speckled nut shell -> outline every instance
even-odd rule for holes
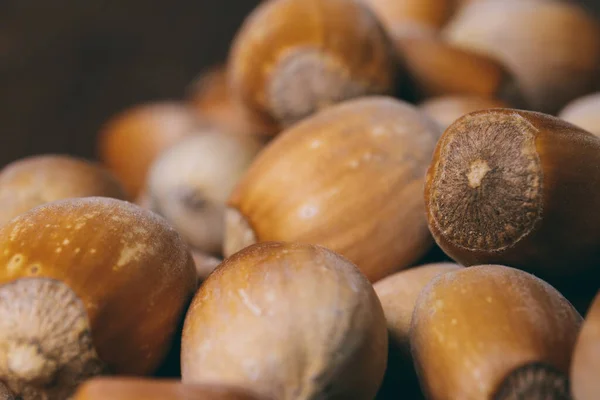
[[[152,373],[166,355],[177,325],[196,287],[196,275],[192,258],[180,237],[163,219],[130,203],[113,199],[96,197],[62,200],[38,207],[14,219],[0,229],[0,373],[0,379],[16,394],[25,400],[45,398],[64,399],[70,395],[78,383],[90,376],[106,372],[141,375]]]

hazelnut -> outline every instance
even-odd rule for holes
[[[523,271],[499,265],[485,265],[459,269],[439,275],[431,280],[418,296],[411,322],[410,337],[411,349],[421,386],[427,398],[432,400],[451,399],[489,399],[498,400],[521,399],[569,399],[568,373],[573,349],[581,323],[581,317],[567,300],[554,288],[540,279]]]
[[[261,241],[294,241],[322,245],[347,257],[373,282],[410,265],[426,253],[432,242],[427,227],[422,194],[424,179],[440,130],[432,120],[409,104],[386,97],[366,97],[345,102],[322,111],[283,132],[259,154],[230,196],[226,213],[224,255],[228,256],[250,244]]]
[[[66,399],[81,381],[93,375],[107,373],[143,375],[153,373],[167,353],[177,326],[196,288],[196,279],[193,261],[184,243],[176,232],[161,218],[130,203],[114,199],[97,197],[61,200],[37,207],[15,218],[1,228],[0,277],[0,378],[14,394],[25,400],[45,398],[52,399]]]
[[[242,387],[269,398],[284,400],[304,400],[321,398],[358,399],[373,399],[382,380],[387,360],[387,335],[383,310],[371,285],[354,265],[342,257],[322,247],[302,244],[267,242],[251,246],[226,259],[204,282],[195,296],[186,317],[182,341],[182,377],[184,383],[212,383]]]
[[[228,65],[228,74],[232,95],[254,113],[285,125],[290,125],[325,107],[345,100],[370,94],[390,94],[395,87],[396,64],[392,46],[378,20],[365,5],[358,0],[279,0],[262,2],[247,18],[233,42]]]
[[[600,284],[600,274],[597,267],[600,260],[600,215],[597,211],[600,203],[600,168],[600,138],[555,117],[539,113],[509,109],[489,109],[468,114],[455,121],[444,133],[438,143],[427,177],[425,188],[425,199],[430,229],[436,241],[445,252],[459,263],[466,266],[489,263],[508,265],[534,273],[562,290],[569,297],[570,292],[596,291]]]
[[[592,400],[597,398],[600,391],[600,385],[598,373],[600,370],[600,292],[598,292],[587,314],[578,338],[573,356],[573,360],[571,372],[572,391],[576,400]]]

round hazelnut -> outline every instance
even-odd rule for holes
[[[106,373],[145,375],[154,372],[167,353],[177,326],[196,288],[196,277],[193,260],[180,236],[161,218],[130,203],[110,198],[92,197],[62,200],[37,207],[19,216],[0,228],[0,242],[3,250],[0,254],[0,287],[0,380],[16,395],[25,400],[45,398],[64,399],[70,396],[78,384],[90,376]]]
[[[182,377],[184,383],[213,383],[238,386],[270,398],[283,400],[329,398],[373,399],[383,378],[387,357],[387,335],[383,311],[371,284],[351,262],[322,247],[311,245],[276,242],[267,242],[251,246],[226,259],[204,282],[195,296],[186,317],[182,341]]]

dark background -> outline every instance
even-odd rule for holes
[[[182,98],[187,85],[202,70],[225,59],[229,43],[246,14],[255,7],[259,0],[168,0],[162,1],[128,0],[0,0],[0,165],[24,156],[44,152],[70,153],[88,157],[95,156],[95,136],[102,123],[112,115],[131,105],[145,101]],[[599,0],[586,0],[587,6],[600,10]]]

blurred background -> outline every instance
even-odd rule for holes
[[[0,165],[27,155],[52,152],[68,153],[88,157],[95,157],[94,140],[99,129],[109,117],[131,105],[146,101],[182,98],[189,83],[202,71],[226,59],[229,43],[244,18],[260,0],[172,0],[168,1],[116,0],[81,1],[77,0],[0,0],[0,149]],[[596,11],[600,10],[600,2],[596,0],[582,0],[587,7]]]

